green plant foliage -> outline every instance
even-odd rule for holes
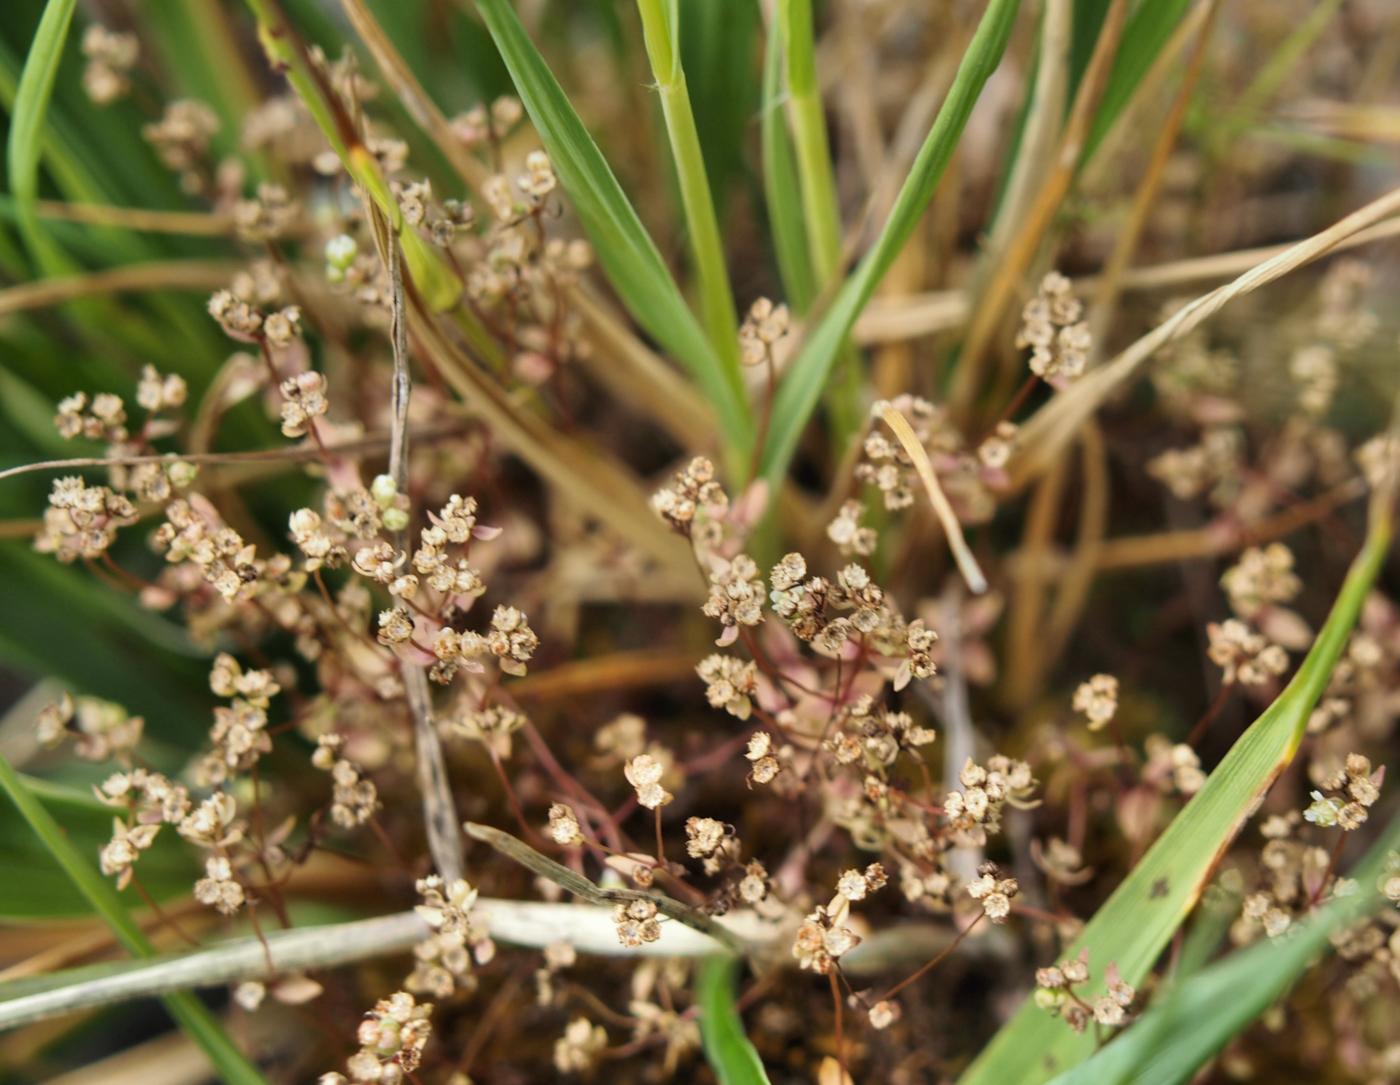
[[[737,363],[727,364],[709,343],[613,173],[546,64],[526,34],[508,0],[479,0],[478,6],[515,83],[516,89],[551,157],[555,170],[596,250],[600,264],[625,305],[640,324],[685,365],[717,411],[729,447],[736,453],[746,451],[752,439],[752,422]]]
[[[734,1000],[734,985],[738,964],[736,958],[714,957],[705,960],[700,966],[696,982],[696,999],[700,1009],[699,1023],[705,1057],[721,1085],[767,1085],[769,1079],[756,1051],[746,1036]]]
[[[803,432],[820,399],[835,360],[856,319],[918,223],[937,186],[982,89],[1002,58],[1021,0],[991,0],[967,50],[948,93],[875,244],[841,288],[830,307],[815,323],[779,387],[761,460],[761,475],[773,484],[785,474]]]
[[[1127,983],[1138,984],[1195,905],[1220,854],[1238,832],[1258,800],[1294,756],[1311,712],[1326,686],[1387,553],[1393,529],[1384,517],[1377,517],[1311,650],[1284,691],[1238,740],[1207,781],[1085,927],[1065,957],[1087,950],[1096,976],[1113,962]],[[962,1085],[1037,1085],[1085,1060],[1094,1049],[1094,1036],[1074,1033],[1028,999],[961,1078]]]
[[[1400,836],[1400,824],[1397,820],[1353,873],[1359,892],[1328,904],[1318,915],[1277,940],[1264,940],[1236,953],[1173,987],[1121,1035],[1079,1066],[1055,1078],[1051,1085],[1183,1085],[1233,1038],[1286,993],[1302,973],[1327,949],[1330,934],[1379,907],[1382,902],[1375,885]]]

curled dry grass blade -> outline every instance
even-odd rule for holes
[[[1394,504],[1388,492],[1374,499],[1367,537],[1343,584],[1327,620],[1292,680],[1268,709],[1245,731],[1201,788],[1097,913],[1063,956],[1068,959],[1087,949],[1096,973],[1115,963],[1127,984],[1138,985],[1200,897],[1218,861],[1259,800],[1295,755],[1311,712],[1321,696],[1387,554],[1393,534]],[[963,1076],[960,1085],[1036,1085],[1079,1064],[1093,1052],[1094,1036],[1074,1033],[1028,998]]]
[[[1355,894],[1332,901],[1305,923],[1277,940],[1265,939],[1192,976],[1170,990],[1124,1033],[1081,1065],[1055,1078],[1051,1085],[1184,1085],[1226,1044],[1279,999],[1328,946],[1329,937],[1344,926],[1374,911],[1383,903],[1375,885],[1400,838],[1400,823],[1397,819],[1350,875],[1359,888]]]
[[[696,1001],[700,1009],[699,1023],[704,1054],[720,1085],[767,1085],[769,1079],[756,1051],[747,1037],[734,1001],[734,984],[739,963],[732,958],[710,957],[700,964],[696,980]]]
[[[24,820],[43,843],[53,861],[62,868],[86,899],[93,911],[102,916],[128,952],[137,957],[149,957],[154,953],[151,943],[130,917],[114,889],[75,848],[61,828],[6,759],[0,756],[0,786],[17,808]],[[241,1053],[209,1010],[188,992],[167,995],[163,1000],[169,1014],[205,1052],[223,1080],[231,1085],[266,1085],[265,1080],[253,1064]]]
[[[560,493],[669,569],[694,568],[685,546],[650,510],[648,498],[630,471],[595,448],[591,448],[517,408],[504,391],[472,362],[441,329],[435,317],[416,304],[410,306],[409,333],[461,398],[468,412],[486,422],[499,440],[559,489]]]
[[[1250,269],[1231,282],[1197,298],[1180,308],[1166,321],[1142,337],[1104,366],[1093,370],[1045,406],[1022,428],[1020,445],[1008,468],[1012,490],[1018,490],[1047,469],[1084,421],[1116,391],[1125,385],[1158,349],[1189,333],[1232,301],[1314,261],[1339,246],[1341,242],[1400,212],[1400,189],[1396,189],[1361,208],[1316,235],[1295,244]]]
[[[935,190],[982,89],[997,66],[1006,47],[1019,6],[1019,0],[992,0],[985,12],[941,108],[875,244],[841,288],[830,307],[815,324],[789,368],[775,396],[769,430],[760,462],[760,474],[772,483],[783,476],[796,451],[801,435],[818,403],[835,359],[860,313],[918,223]]]
[[[881,410],[881,416],[911,459],[931,505],[940,522],[959,569],[970,590],[975,594],[987,592],[987,581],[967,543],[956,515],[938,481],[927,452],[903,414],[891,405],[885,404]]]
[[[508,0],[478,0],[479,9],[580,220],[595,247],[602,268],[628,311],[657,342],[684,364],[716,410],[724,436],[729,467],[739,478],[753,435],[753,423],[737,355],[721,354],[713,348],[676,286],[660,254],[607,163],[546,64],[530,40]]]

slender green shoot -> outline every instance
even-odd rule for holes
[[[782,54],[786,57],[786,95],[811,264],[818,291],[828,289],[841,270],[842,224],[823,106],[816,70],[812,0],[781,0],[778,9],[778,37]],[[837,447],[844,448],[847,440],[861,425],[862,376],[858,356],[848,343],[843,343],[837,361],[837,378],[828,390],[826,401]]]
[[[76,0],[50,0],[42,15],[22,71],[10,120],[7,150],[9,188],[15,200],[19,227],[26,246],[46,274],[60,273],[68,266],[66,259],[40,227],[35,210],[38,193],[38,178],[46,115],[52,95],[60,61],[76,5]]]
[[[935,191],[981,91],[1003,56],[1021,0],[991,0],[962,60],[951,87],[876,242],[851,277],[846,280],[828,310],[808,333],[805,343],[793,361],[776,396],[761,462],[761,475],[773,483],[782,478],[796,450],[802,434],[819,401],[836,358],[858,316],[918,224]]]
[[[675,0],[638,0],[646,48],[659,95],[676,170],[694,265],[697,274],[701,316],[712,343],[724,364],[738,373],[740,364],[735,310],[718,222],[682,63],[679,38],[680,22]]]

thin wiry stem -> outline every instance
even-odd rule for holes
[[[183,454],[178,453],[104,457],[80,457],[40,461],[21,465],[0,471],[0,481],[25,474],[47,471],[63,471],[83,468],[185,463],[213,466],[255,463],[287,463],[320,460],[323,450],[313,446],[295,446],[286,448],[235,452]],[[350,456],[382,453],[392,442],[392,434],[380,434],[353,441],[325,444],[324,451],[335,455]],[[431,442],[463,434],[462,427],[455,426],[424,431],[416,435],[419,440]]]
[[[651,901],[661,913],[717,941],[732,953],[742,956],[748,949],[745,940],[707,915],[668,896],[636,890],[600,887],[585,876],[566,867],[506,833],[489,826],[468,822],[464,827],[469,836],[488,844],[498,852],[582,899],[595,904],[615,904],[641,900]]]
[[[426,672],[421,666],[407,665],[402,669],[405,695],[414,726],[417,777],[429,850],[438,873],[449,883],[462,877],[464,868],[462,842],[457,826],[458,820],[440,737],[434,722],[431,692]],[[390,327],[394,369],[391,394],[392,416],[389,471],[400,494],[408,493],[409,434],[408,415],[412,389],[408,358],[406,301],[399,242],[376,211],[377,238],[381,238],[390,278],[392,307]],[[395,538],[396,550],[405,546],[402,531]]]

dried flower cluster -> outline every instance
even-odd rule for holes
[[[1082,375],[1087,364],[1091,341],[1088,323],[1082,320],[1083,305],[1074,295],[1070,281],[1060,273],[1052,271],[1043,278],[1036,294],[1023,309],[1021,326],[1016,338],[1017,349],[1031,348],[1029,364],[1032,373],[1056,385],[1064,385]]]

